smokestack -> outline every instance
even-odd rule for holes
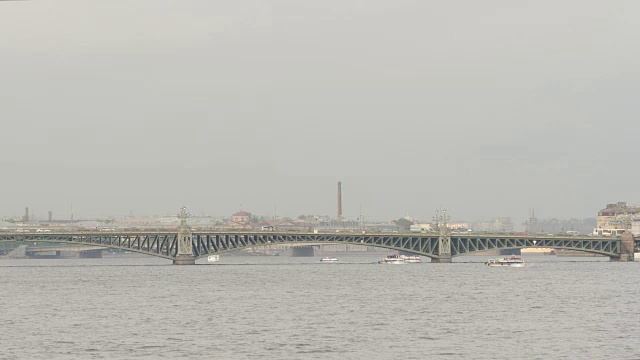
[[[338,181],[337,186],[338,186],[337,191],[337,218],[340,222],[342,215],[342,210],[341,187],[341,183],[342,182]]]
[[[48,212],[48,220],[50,223],[53,219],[52,218],[52,212],[50,209]]]
[[[25,214],[23,220],[25,222],[29,222],[29,209],[27,206],[25,209]]]

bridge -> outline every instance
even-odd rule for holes
[[[441,218],[436,226],[437,233],[415,234],[354,234],[344,233],[231,231],[227,232],[201,231],[195,232],[185,223],[189,216],[183,208],[178,217],[182,220],[177,233],[165,232],[110,232],[88,231],[28,233],[0,233],[0,242],[13,242],[22,243],[43,242],[73,244],[126,250],[169,259],[176,265],[192,265],[198,259],[211,255],[249,248],[270,245],[298,245],[349,244],[378,247],[430,257],[432,263],[451,263],[454,257],[492,250],[538,248],[550,248],[580,251],[609,256],[611,261],[634,261],[634,250],[640,249],[640,238],[636,239],[629,233],[619,237],[519,235],[503,234],[454,234],[446,226],[446,219]]]

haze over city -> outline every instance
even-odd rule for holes
[[[4,2],[0,11],[0,106],[3,122],[0,145],[3,180],[0,215],[20,215],[26,205],[44,217],[49,209],[60,217],[73,211],[84,216],[174,214],[184,204],[194,213],[228,215],[241,209],[266,216],[276,210],[284,216],[335,213],[335,183],[342,180],[344,215],[393,220],[406,214],[425,219],[435,208],[446,207],[455,219],[476,220],[504,215],[524,220],[532,207],[540,217],[593,217],[605,204],[623,200],[637,205],[637,106],[639,49],[633,45],[640,30],[640,3],[628,1],[587,1],[516,3],[493,0],[477,3],[386,1],[330,1],[303,3],[282,1],[212,2],[139,0],[133,3],[70,1]]]
[[[134,0],[0,0],[0,308],[0,358],[12,359],[358,359],[640,359],[638,301],[640,297],[640,167],[638,161],[640,70],[640,0],[507,1],[379,0]]]

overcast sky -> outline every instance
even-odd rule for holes
[[[621,201],[639,204],[640,1],[524,1],[502,0],[468,1],[343,0],[168,1],[164,0],[105,1],[37,0],[0,2],[0,119],[1,215],[21,215],[26,205],[43,218],[50,209],[57,218],[68,217],[71,208],[81,216],[175,214],[183,204],[193,213],[227,216],[240,209],[263,215],[289,216],[336,213],[336,181],[342,180],[344,215],[383,220],[406,215],[424,219],[442,206],[457,220],[480,220],[502,215],[524,220],[533,207],[538,217],[593,217],[607,203]]]

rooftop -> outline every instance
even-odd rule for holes
[[[640,206],[628,206],[626,202],[619,202],[615,204],[607,204],[606,208],[599,211],[597,216],[613,216],[621,214],[636,214],[640,213]]]

